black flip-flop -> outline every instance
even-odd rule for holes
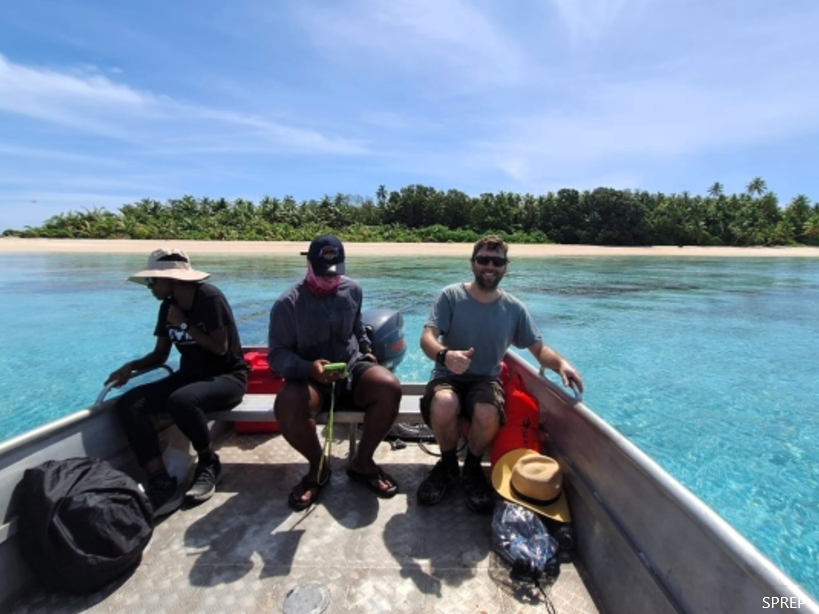
[[[348,467],[347,474],[350,479],[360,482],[366,486],[380,498],[391,498],[397,494],[399,490],[396,480],[386,473],[378,466],[375,472],[369,473],[360,473]],[[383,490],[371,482],[374,480],[378,480],[386,482],[392,485],[387,490]]]
[[[329,483],[331,475],[331,471],[328,467],[323,481],[319,482],[309,479],[308,475],[303,476],[300,482],[302,489],[302,494],[310,490],[315,489],[315,493],[311,498],[304,500],[295,496],[291,489],[288,499],[288,504],[293,510],[300,511],[307,509],[316,502],[323,487]]]

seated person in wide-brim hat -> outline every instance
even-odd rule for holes
[[[177,510],[185,497],[194,504],[209,500],[221,476],[219,456],[214,452],[206,417],[208,412],[230,409],[240,403],[246,390],[248,367],[244,360],[240,340],[231,308],[223,293],[215,286],[204,281],[210,274],[193,269],[186,253],[175,249],[158,249],[149,255],[147,267],[131,276],[128,280],[146,286],[160,303],[154,332],[156,342],[153,350],[141,358],[127,362],[112,373],[105,382],[119,387],[127,383],[133,372],[165,364],[173,345],[180,354],[179,370],[160,380],[133,388],[117,399],[116,408],[131,446],[148,479],[147,492],[154,508],[155,518]],[[180,491],[177,478],[169,475],[162,458],[158,436],[150,415],[157,413],[168,413],[182,432],[191,442],[198,455],[193,483],[186,493]]]

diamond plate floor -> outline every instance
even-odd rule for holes
[[[436,459],[412,443],[396,451],[386,442],[378,448],[376,461],[398,480],[402,491],[391,500],[379,500],[361,484],[350,482],[345,473],[347,449],[346,427],[337,426],[333,451],[331,483],[323,490],[318,505],[305,512],[292,512],[286,503],[288,493],[307,467],[279,435],[230,434],[218,442],[224,477],[214,498],[199,507],[179,511],[159,524],[138,568],[130,576],[95,594],[83,596],[34,590],[16,603],[13,612],[20,614],[94,612],[153,613],[222,612],[281,612],[285,597],[293,588],[311,581],[323,584],[331,594],[327,614],[357,612],[506,614],[549,611],[543,597],[535,588],[510,581],[508,571],[492,552],[490,516],[478,516],[467,510],[458,490],[432,509],[417,506],[414,491]],[[582,579],[580,564],[564,561],[557,581],[544,589],[556,612],[570,614],[599,612]]]

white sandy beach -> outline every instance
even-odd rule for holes
[[[309,242],[199,241],[47,239],[25,239],[13,237],[2,237],[0,241],[0,253],[149,253],[157,248],[171,246],[185,250],[190,254],[249,254],[296,255],[307,249]],[[728,247],[685,247],[667,246],[645,247],[605,247],[584,245],[524,244],[512,244],[509,253],[509,257],[604,257],[627,256],[758,257],[798,257],[819,258],[819,247],[752,247],[748,248]],[[348,256],[470,256],[472,244],[410,243],[360,243],[346,242],[345,246]]]

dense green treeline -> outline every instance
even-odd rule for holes
[[[122,206],[116,213],[103,209],[74,211],[49,218],[41,227],[5,231],[3,236],[64,238],[232,240],[284,240],[307,241],[318,234],[333,231],[345,240],[363,242],[472,242],[489,232],[500,234],[512,242],[608,245],[714,245],[741,246],[806,244],[819,245],[819,206],[803,195],[796,196],[783,208],[761,178],[754,178],[743,193],[726,195],[720,182],[710,186],[707,196],[598,188],[589,192],[565,189],[539,196],[504,192],[473,197],[457,190],[442,191],[418,184],[389,192],[381,185],[373,199],[343,195],[299,202],[288,196],[282,199],[265,196],[257,203],[241,199],[234,200],[184,197],[163,202],[147,199]]]

